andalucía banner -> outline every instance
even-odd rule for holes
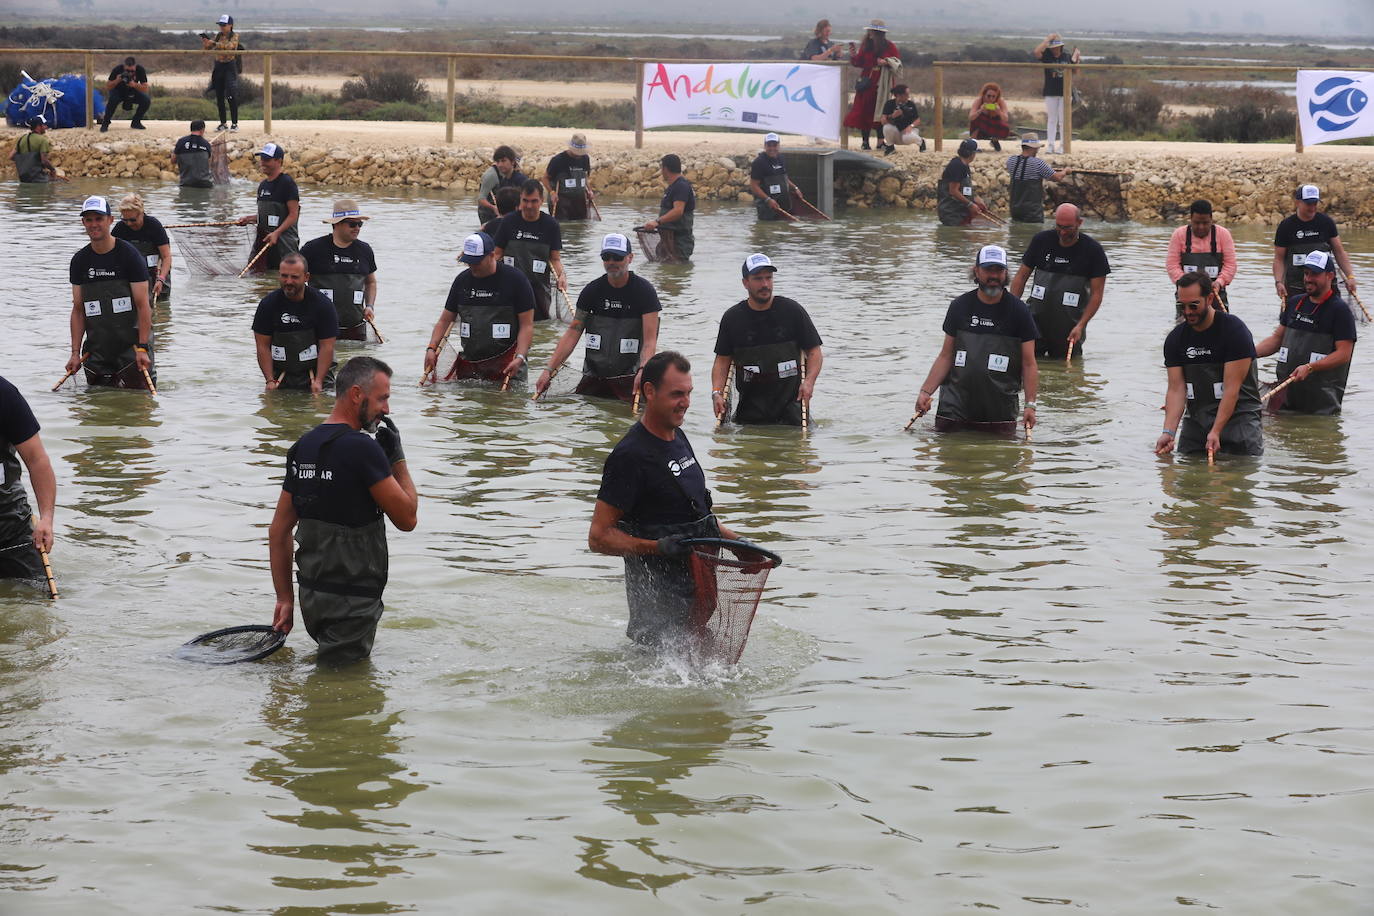
[[[772,63],[681,64],[662,62],[644,64],[642,77],[643,123],[645,128],[675,125],[699,125],[807,135],[834,140],[839,140],[840,68],[816,64]]]
[[[1303,143],[1309,145],[1344,139],[1374,136],[1374,106],[1370,103],[1374,94],[1374,73],[1325,70],[1299,70],[1297,74],[1297,105]]]

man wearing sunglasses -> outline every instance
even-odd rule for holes
[[[136,107],[129,127],[139,130],[146,129],[142,121],[151,105],[148,78],[145,68],[137,64],[135,58],[130,56],[112,70],[107,81],[107,100],[103,119],[100,126],[100,132],[106,132],[116,109],[122,103],[127,110]]]
[[[377,293],[376,260],[371,246],[358,239],[364,223],[369,217],[362,215],[358,203],[350,199],[334,201],[331,217],[321,221],[332,226],[332,233],[315,238],[301,247],[300,254],[306,258],[310,276],[310,284],[333,302],[337,313],[340,340],[367,341],[367,323],[373,320]]]
[[[1176,280],[1176,303],[1184,318],[1166,337],[1163,350],[1168,377],[1164,425],[1154,447],[1160,457],[1176,450],[1183,454],[1206,451],[1209,457],[1219,451],[1243,455],[1262,455],[1261,404],[1256,368],[1256,348],[1251,333],[1241,318],[1213,307],[1213,282],[1204,272],[1188,272]]]
[[[1080,230],[1084,220],[1078,207],[1065,203],[1054,210],[1054,227],[1036,234],[1023,255],[1020,266],[1010,286],[1011,293],[1029,304],[1041,336],[1037,344],[1037,354],[1062,359],[1073,351],[1081,353],[1087,326],[1101,307],[1110,266],[1102,245]],[[1031,290],[1026,294],[1027,281]]]
[[[614,232],[605,236],[600,249],[605,274],[588,284],[579,295],[573,320],[558,342],[546,368],[536,382],[536,393],[542,396],[581,338],[585,338],[585,352],[581,380],[576,389],[578,393],[631,401],[640,383],[643,364],[656,352],[661,305],[651,283],[630,271],[633,255],[628,237]]]

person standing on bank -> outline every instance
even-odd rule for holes
[[[926,143],[919,133],[920,119],[916,104],[911,100],[909,88],[906,84],[899,84],[891,88],[892,97],[884,104],[880,119],[885,156],[890,156],[895,150],[896,145],[917,144],[919,152],[925,152]]]
[[[389,408],[392,370],[382,361],[360,355],[348,361],[340,371],[333,410],[325,422],[306,433],[288,450],[284,482],[269,530],[270,569],[276,597],[272,625],[278,632],[289,633],[294,624],[293,558],[303,621],[310,636],[318,645],[317,662],[336,666],[364,659],[371,653],[379,620],[385,609],[381,598],[388,579],[389,563],[384,516],[399,530],[412,531],[417,525],[418,497]]]
[[[106,90],[107,95],[104,116],[100,125],[100,132],[107,132],[115,111],[121,103],[128,107],[137,106],[130,124],[131,129],[143,130],[146,126],[141,122],[151,104],[148,78],[145,68],[137,63],[135,57],[129,56],[111,71]]]
[[[0,579],[44,579],[45,570],[40,552],[52,550],[56,486],[55,474],[39,434],[40,427],[25,398],[8,380],[0,376],[0,462],[3,466],[3,482],[0,486]],[[36,526],[21,477],[20,460],[28,473],[38,507]]]
[[[523,173],[518,170],[519,157],[511,146],[502,145],[495,148],[493,155],[493,163],[485,172],[480,181],[476,200],[479,223],[484,223],[499,215],[494,202],[494,194],[502,188],[509,187],[520,189],[528,179]]]
[[[1164,342],[1164,357],[1168,375],[1164,427],[1155,444],[1156,455],[1165,455],[1176,449],[1183,454],[1205,451],[1210,455],[1220,452],[1244,455],[1262,455],[1261,405],[1256,366],[1256,348],[1248,328],[1240,318],[1215,308],[1211,279],[1204,273],[1193,272],[1182,275],[1176,282],[1176,298],[1185,320],[1174,327]]]
[[[1064,43],[1058,33],[1052,33],[1036,47],[1034,53],[1042,63],[1056,65],[1045,68],[1042,91],[1047,118],[1046,138],[1047,144],[1046,153],[1063,153],[1064,74],[1066,63],[1079,63],[1081,56],[1077,47],[1067,59],[1064,54]]]
[[[30,131],[18,140],[10,157],[15,164],[18,180],[22,183],[44,183],[59,177],[55,166],[49,157],[52,148],[51,141],[46,137],[47,127],[46,118],[40,114],[29,120],[26,125]]]
[[[672,648],[687,640],[695,588],[688,561],[690,548],[681,541],[695,537],[738,538],[734,532],[720,524],[712,512],[712,499],[701,467],[681,426],[693,392],[690,362],[674,350],[657,353],[645,363],[640,388],[645,412],[607,457],[588,535],[588,547],[596,553],[624,557],[626,592],[629,615],[627,637],[641,645]]]
[[[144,259],[150,275],[151,286],[150,301],[155,302],[166,299],[170,293],[170,278],[172,267],[172,254],[169,236],[159,220],[145,213],[143,200],[139,194],[133,193],[124,196],[119,205],[121,220],[112,226],[111,235],[133,245]]]
[[[1264,357],[1277,353],[1276,381],[1282,383],[1292,376],[1295,380],[1269,401],[1269,408],[1330,416],[1340,413],[1355,342],[1357,338],[1355,320],[1348,305],[1339,295],[1336,288],[1334,256],[1328,252],[1313,251],[1308,253],[1304,267],[1306,290],[1305,295],[1290,297],[1272,334],[1256,345],[1257,356]]]
[[[72,308],[70,320],[71,355],[65,367],[71,374],[84,365],[86,380],[89,385],[142,389],[148,389],[148,380],[156,381],[153,348],[152,314],[149,299],[149,276],[145,259],[132,245],[111,235],[112,213],[105,197],[92,196],[83,201],[81,212],[82,225],[90,241],[71,258],[68,275],[72,286]]]
[[[780,136],[775,133],[767,133],[764,139],[764,148],[751,164],[749,187],[756,199],[755,203],[758,219],[768,221],[781,219],[783,213],[792,214],[794,210],[793,200],[804,200],[802,192],[790,179],[787,173],[785,161],[780,151]]]
[[[591,160],[587,152],[587,141],[584,133],[574,133],[570,139],[568,148],[553,157],[547,166],[543,181],[550,195],[550,211],[557,220],[587,220],[590,201],[595,198],[590,185]]]
[[[804,61],[842,60],[845,48],[830,40],[832,29],[830,21],[826,19],[822,19],[817,22],[813,32],[813,38],[809,40],[802,53],[800,59]],[[850,42],[851,52],[854,44]]]
[[[1236,275],[1237,261],[1233,237],[1228,229],[1214,223],[1212,203],[1205,199],[1199,199],[1190,204],[1189,223],[1177,228],[1171,237],[1166,258],[1166,268],[1171,280],[1175,282],[1186,272],[1203,272],[1210,278],[1225,311],[1229,300],[1226,290]],[[1180,312],[1175,318],[1183,320]]]
[[[1351,263],[1340,238],[1337,223],[1327,214],[1317,212],[1321,193],[1316,185],[1301,185],[1294,193],[1295,213],[1282,220],[1276,231],[1274,242],[1273,278],[1280,298],[1286,302],[1291,297],[1305,293],[1305,280],[1304,271],[1307,254],[1315,250],[1333,253],[1351,291],[1355,291],[1357,286]]]
[[[216,52],[210,83],[216,94],[216,101],[219,117],[218,131],[238,131],[238,102],[236,97],[238,78],[242,71],[242,55],[233,52],[243,49],[235,30],[233,16],[226,14],[217,19],[217,32],[214,36],[204,32],[200,34],[204,49]],[[226,119],[226,103],[230,117]]]
[[[660,233],[659,257],[664,261],[681,262],[689,261],[695,245],[693,230],[696,196],[692,185],[684,176],[680,157],[676,154],[668,154],[661,158],[661,176],[666,186],[665,192],[660,202],[658,218],[647,222],[642,228]]]
[[[271,246],[256,266],[265,271],[276,269],[285,255],[296,252],[299,246],[298,225],[300,206],[300,196],[298,187],[292,176],[284,172],[284,149],[277,144],[268,142],[255,155],[264,178],[259,184],[257,191],[257,214],[243,217],[237,221],[239,225],[257,224],[257,234],[254,244],[254,255],[265,246]]]
[[[449,334],[454,322],[458,320],[460,357],[444,379],[483,379],[504,384],[511,380],[524,381],[527,376],[528,352],[532,341],[535,294],[524,274],[519,270],[497,259],[493,238],[481,232],[467,236],[459,259],[468,266],[453,281],[444,309],[433,329],[424,360],[424,375],[427,379],[436,369],[440,347]]]
[[[867,28],[862,44],[851,52],[850,65],[860,70],[850,108],[843,121],[843,127],[859,130],[862,137],[862,150],[870,150],[870,135],[879,125],[880,100],[886,100],[893,80],[893,73],[900,70],[900,53],[895,45],[887,39],[887,27],[882,19],[873,19]]]
[[[352,199],[334,201],[331,217],[321,221],[332,226],[332,232],[307,242],[299,251],[307,263],[311,286],[324,294],[334,305],[337,316],[340,340],[367,341],[367,323],[373,320],[377,293],[376,260],[371,246],[359,240],[359,235],[365,221],[371,218],[361,214],[359,205]]]
[[[642,366],[656,351],[661,306],[655,290],[647,280],[631,271],[633,256],[629,240],[625,235],[613,233],[605,236],[600,250],[605,274],[590,283],[579,294],[574,318],[557,343],[546,367],[536,382],[536,394],[543,395],[552,379],[572,353],[579,339],[585,336],[586,344],[581,380],[576,393],[630,401],[638,388]]]
[[[793,299],[773,295],[774,266],[766,254],[754,253],[742,263],[742,282],[748,297],[727,310],[722,317],[714,350],[716,355],[711,374],[713,413],[722,421],[729,406],[726,391],[730,367],[735,366],[734,384],[737,403],[733,419],[738,424],[766,424],[803,425],[803,404],[809,404],[823,363],[822,341],[805,309]]]
[[[204,138],[206,124],[204,120],[196,119],[189,124],[190,133],[176,141],[171,156],[173,166],[179,171],[179,187],[209,189],[214,185],[211,167],[212,147]]]
[[[956,156],[952,158],[943,171],[937,189],[937,214],[943,226],[967,226],[977,215],[992,216],[986,204],[975,195],[970,167],[978,151],[977,140],[966,139],[960,142]]]
[[[1081,354],[1087,326],[1102,306],[1106,279],[1111,269],[1101,244],[1080,230],[1084,219],[1076,205],[1065,203],[1054,210],[1054,228],[1037,233],[1026,250],[1010,288],[1013,295],[1022,299],[1028,279],[1031,283],[1030,295],[1024,296],[1042,336],[1037,345],[1037,354],[1064,359],[1071,348]]]
[[[1038,150],[1042,143],[1034,133],[1026,133],[1021,139],[1021,153],[1007,158],[1005,167],[1010,176],[1010,216],[1013,221],[1040,223],[1044,221],[1043,203],[1044,197],[1043,183],[1045,179],[1060,181],[1073,170],[1068,168],[1056,169],[1037,156]]]
[[[288,389],[307,390],[316,395],[334,381],[334,355],[339,329],[336,311],[330,300],[308,284],[310,276],[305,258],[300,253],[292,253],[283,258],[278,268],[280,287],[260,300],[252,322],[257,361],[266,383],[266,390]]]
[[[1034,349],[1038,331],[1028,306],[1006,289],[1008,271],[1006,250],[991,244],[980,249],[971,272],[977,288],[952,299],[944,319],[944,344],[920,389],[915,407],[919,416],[929,411],[937,386],[940,393],[935,425],[940,431],[974,428],[1010,434],[1015,432],[1020,394],[1024,390],[1026,401],[1021,415],[1027,432],[1035,426],[1037,414],[1038,368]]]
[[[522,185],[519,208],[502,219],[493,238],[497,259],[520,270],[530,282],[535,298],[534,321],[542,321],[550,319],[552,291],[551,275],[559,290],[567,292],[567,277],[561,259],[562,240],[561,229],[557,220],[543,211],[544,187],[538,180],[530,179]]]

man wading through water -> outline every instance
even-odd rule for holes
[[[694,537],[738,538],[735,533],[720,525],[711,511],[712,501],[702,470],[681,427],[693,392],[690,363],[676,351],[656,353],[644,366],[641,382],[644,413],[607,457],[587,541],[592,551],[624,558],[629,619],[626,635],[639,644],[670,647],[686,643],[695,590],[688,561],[690,548],[681,541]]]

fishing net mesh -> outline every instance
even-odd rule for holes
[[[224,137],[220,136],[211,143],[211,159],[210,164],[212,180],[215,184],[226,184],[230,182],[229,160],[227,143]]]
[[[245,626],[230,628],[201,636],[181,647],[177,653],[180,658],[211,664],[228,664],[259,659],[276,651],[285,641],[284,635],[265,626]]]
[[[774,561],[745,545],[735,546],[712,544],[692,546],[690,562],[696,593],[691,615],[691,625],[702,651],[728,664],[735,664],[743,652],[761,595]]]
[[[1126,221],[1129,217],[1123,189],[1123,177],[1128,181],[1130,177],[1115,173],[1074,170],[1068,177],[1067,181],[1047,184],[1046,191],[1052,205],[1071,203],[1077,205],[1085,216],[1105,221],[1117,222]]]
[[[256,233],[256,227],[249,225],[182,228],[172,230],[179,252],[193,273],[205,276],[237,276],[244,268],[253,254],[252,247]]]
[[[661,233],[655,230],[635,229],[640,252],[648,262],[680,263],[682,259],[678,255],[675,234],[671,232]]]

